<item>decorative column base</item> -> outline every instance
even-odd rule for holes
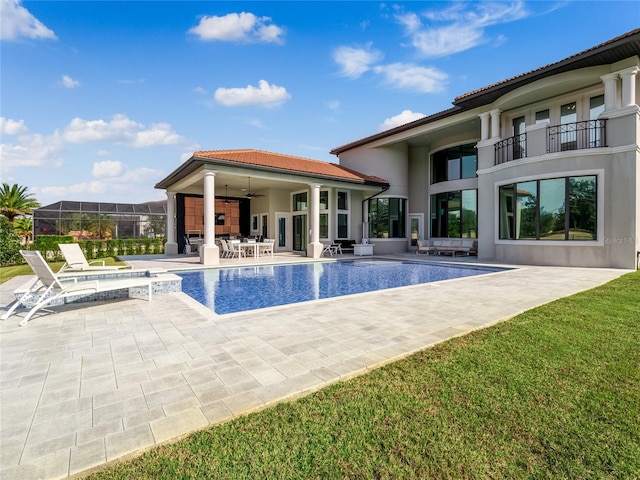
[[[324,244],[317,242],[319,243],[309,243],[307,247],[307,257],[314,258],[319,258],[322,256],[322,252],[324,248]]]
[[[178,244],[176,243],[165,243],[165,255],[178,255]]]
[[[209,246],[205,245],[200,248],[200,263],[204,265],[218,265],[220,256],[219,255],[219,249],[217,245]]]

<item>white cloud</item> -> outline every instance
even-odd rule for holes
[[[528,15],[523,1],[508,2],[475,2],[466,4],[458,3],[448,9],[423,13],[423,17],[429,21],[430,25],[438,24],[442,26],[430,27],[425,27],[417,14],[413,13],[400,14],[396,15],[397,21],[404,26],[414,46],[422,56],[431,58],[449,55],[467,50],[484,42],[484,27],[510,22],[524,18]]]
[[[85,182],[79,183],[67,186],[50,186],[39,188],[34,187],[34,191],[43,195],[60,199],[68,199],[78,195],[93,194],[103,194],[109,191],[109,187],[107,183],[95,180],[97,181]]]
[[[71,78],[71,77],[67,75],[63,75],[62,79],[60,80],[60,84],[66,88],[74,88],[79,86],[80,82]]]
[[[122,162],[118,161],[108,160],[98,162],[94,162],[93,167],[92,173],[93,177],[98,178],[111,177],[115,177],[122,174],[125,170],[125,166]]]
[[[5,40],[16,40],[21,37],[35,39],[57,39],[55,33],[36,18],[25,8],[21,4],[21,0],[0,0],[2,15],[0,15],[0,39]]]
[[[173,131],[171,125],[167,123],[159,123],[155,124],[152,124],[150,128],[136,133],[135,138],[131,146],[140,147],[148,147],[160,145],[175,145],[180,143],[184,140],[182,137]]]
[[[101,120],[86,120],[79,118],[74,118],[64,130],[64,139],[70,143],[81,143],[93,141],[104,141],[136,147],[148,147],[160,145],[174,145],[184,142],[184,138],[174,132],[169,124],[163,123],[152,124],[150,128],[140,123],[136,122],[121,114],[117,114],[109,121]]]
[[[404,110],[399,114],[389,118],[385,119],[383,123],[378,127],[379,131],[383,131],[402,125],[409,123],[425,116],[423,113],[418,112],[414,112],[410,110]]]
[[[24,123],[24,120],[15,120],[8,118],[0,117],[0,133],[7,135],[17,135],[26,133],[28,130]]]
[[[164,172],[144,167],[132,170],[128,170],[125,165],[120,162],[113,162],[121,164],[122,170],[116,175],[68,185],[49,186],[38,188],[33,188],[34,192],[39,199],[43,197],[48,198],[51,202],[63,199],[78,199],[89,200],[96,199],[103,201],[105,195],[117,199],[127,198],[126,202],[131,202],[135,203],[149,200],[149,198],[137,198],[138,192],[145,192],[150,184],[154,184],[162,178]],[[94,178],[96,172],[94,163]]]
[[[199,94],[205,95],[208,94],[207,90],[200,86],[196,87],[193,91]]]
[[[371,43],[365,48],[359,48],[344,46],[338,47],[334,52],[333,56],[334,60],[341,68],[340,75],[353,79],[359,78],[363,74],[370,69],[372,64],[379,62],[383,57],[381,52],[371,49]]]
[[[448,77],[445,73],[434,68],[422,67],[418,65],[399,63],[392,64],[374,67],[375,72],[384,76],[386,83],[394,88],[406,89],[424,93],[430,93],[439,92],[443,89]]]
[[[258,87],[250,85],[244,88],[218,88],[215,92],[214,97],[217,102],[225,106],[239,106],[256,105],[268,107],[276,106],[285,102],[291,98],[291,94],[287,92],[286,88],[275,85],[271,85],[265,80],[260,80]]]
[[[202,40],[207,41],[220,41],[244,43],[273,43],[280,44],[284,43],[283,37],[285,32],[283,28],[271,23],[271,18],[267,17],[258,17],[252,13],[242,12],[240,13],[231,13],[224,16],[205,16],[201,18],[199,24],[195,27],[191,28],[188,32],[197,36]]]
[[[4,143],[0,145],[0,169],[3,175],[16,168],[21,167],[62,166],[63,161],[61,155],[64,147],[64,143],[57,131],[52,134],[47,136],[39,134],[26,134],[18,136],[15,143]]]

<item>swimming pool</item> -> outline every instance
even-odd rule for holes
[[[354,294],[484,274],[504,270],[500,268],[473,266],[455,266],[418,262],[368,259],[361,260],[291,264],[211,269],[183,272],[173,272],[182,277],[182,291],[218,314],[224,314]]]

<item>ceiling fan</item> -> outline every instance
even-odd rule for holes
[[[251,191],[250,182],[250,177],[248,177],[248,189],[241,189],[248,192],[244,195],[248,198],[252,198],[263,197],[265,196],[261,194],[252,193]]]

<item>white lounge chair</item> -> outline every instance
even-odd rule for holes
[[[68,244],[60,244],[58,245],[65,259],[65,263],[57,273],[67,272],[90,271],[95,271],[102,270],[111,271],[126,268],[131,268],[128,266],[105,266],[104,260],[95,260],[88,262],[78,243],[70,243]],[[101,261],[101,265],[92,265]]]
[[[86,280],[80,281],[75,277],[58,277],[51,269],[39,251],[29,251],[21,250],[20,252],[34,272],[38,279],[27,288],[22,288],[15,291],[16,295],[21,295],[0,319],[5,320],[9,318],[19,306],[31,307],[24,319],[20,322],[20,326],[26,326],[33,315],[39,310],[57,300],[65,300],[70,297],[79,298],[83,296],[104,292],[109,292],[138,287],[146,287],[148,291],[148,300],[151,301],[152,293],[151,278],[141,276],[125,278]]]

